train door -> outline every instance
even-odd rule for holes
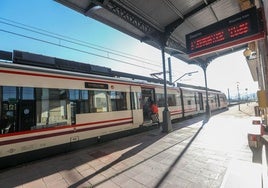
[[[203,97],[202,93],[198,93],[199,103],[200,112],[201,111],[205,110],[204,109],[204,106]]]
[[[142,91],[142,97],[141,104],[143,108],[143,116],[144,122],[147,122],[151,120],[150,113],[151,115],[150,104],[152,100],[155,100],[155,90],[150,88],[143,88],[141,89]]]
[[[142,104],[141,106],[142,99],[141,88],[138,86],[130,86],[130,90],[131,108],[131,112],[133,120],[133,125],[137,127],[143,124],[143,113]]]
[[[218,103],[217,107],[220,108],[221,106],[219,94],[217,94],[217,105]]]
[[[196,93],[194,93],[194,100],[195,104],[194,102],[195,106],[195,111],[198,111],[198,102],[199,102],[197,98]]]
[[[30,130],[31,128],[31,127],[35,126],[35,117],[36,111],[35,94],[35,90],[34,88],[26,87],[20,87],[22,88],[18,88],[18,107],[17,111],[18,117],[17,116],[18,123],[18,127],[19,131]]]

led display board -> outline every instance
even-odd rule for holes
[[[85,82],[85,88],[100,89],[108,89],[108,87],[109,89],[108,84],[95,83],[89,82]]]
[[[244,11],[213,24],[201,29],[186,35],[186,44],[189,57],[195,57],[233,46],[244,43],[259,39],[264,37],[263,27],[260,26],[259,21],[258,14],[258,10],[254,7]]]

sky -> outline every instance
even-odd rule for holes
[[[74,11],[52,0],[0,0],[0,50],[9,51],[17,50],[49,56],[102,66],[108,67],[114,70],[148,76],[152,73],[163,72],[162,66],[161,51],[150,46],[95,20]],[[248,93],[256,93],[258,86],[257,82],[254,82],[242,51],[240,51],[232,54],[220,57],[211,62],[207,69],[207,75],[208,87],[219,90],[234,97],[237,96],[237,85],[239,85],[239,91],[242,96]],[[182,83],[203,86],[205,85],[203,69],[196,65],[190,65],[166,54],[166,58],[170,57],[172,64],[172,77],[173,81],[179,78],[187,72],[199,71],[190,76],[186,75],[178,81]]]

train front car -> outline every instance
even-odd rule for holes
[[[0,163],[0,167],[12,166],[27,161],[40,158],[54,154],[89,145],[91,143],[95,143],[101,138],[108,135],[114,135],[118,137],[118,133],[125,132],[138,127],[143,123],[142,110],[140,104],[140,98],[141,88],[137,85],[115,79],[107,79],[103,76],[93,75],[87,74],[55,69],[11,63],[0,63],[0,78],[1,82],[0,91],[0,112],[1,116],[0,153],[1,161],[5,161],[5,163]],[[40,65],[45,62],[39,62]]]

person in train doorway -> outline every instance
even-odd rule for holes
[[[151,106],[150,104],[151,111],[152,115],[151,113],[151,118],[153,123],[157,123],[159,126],[159,119],[158,108],[157,104],[153,101],[151,101]]]

